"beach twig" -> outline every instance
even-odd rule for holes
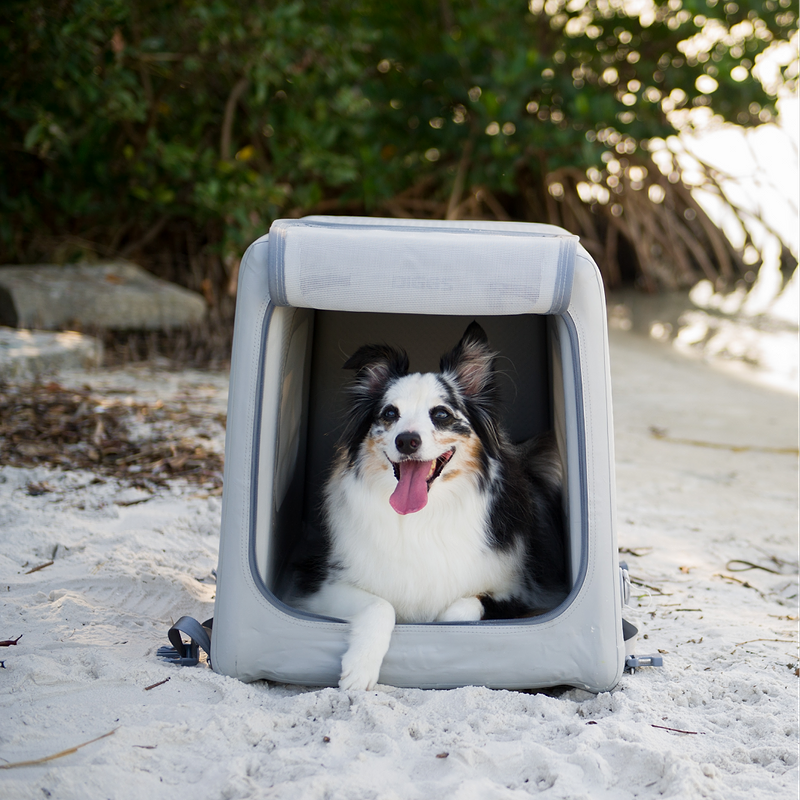
[[[775,575],[780,575],[784,574],[779,571],[744,560],[738,559],[733,559],[726,563],[726,569],[735,572],[744,571],[748,571],[752,569],[759,569]],[[745,566],[737,567],[732,567],[733,564],[739,564]]]
[[[626,554],[631,555],[637,557],[641,557],[647,555],[651,553],[653,549],[652,547],[635,547],[631,548],[627,547],[620,547],[617,551],[621,554]]]
[[[147,691],[151,690],[166,683],[170,680],[170,677],[167,677],[167,678],[161,681],[148,686],[143,690]]]
[[[110,736],[115,733],[117,729],[115,729],[93,739],[57,753],[37,759],[10,763],[6,764],[0,764],[0,769],[10,769],[20,767],[34,766],[66,756],[74,753],[78,750],[88,745]]]
[[[631,576],[630,579],[632,584],[643,587],[652,591],[654,591],[663,596],[671,596],[671,593],[667,593],[657,587],[650,585],[639,580]]]
[[[28,575],[34,573],[52,565],[55,561],[51,560],[29,570],[24,574]]]
[[[677,729],[670,727],[653,724],[651,724],[651,727],[684,734],[697,735],[704,735],[706,732],[690,731]]]
[[[748,582],[737,578],[733,576],[722,574],[724,573],[715,573],[713,577],[719,577],[723,579],[731,581],[739,584],[746,588],[750,588],[759,591]]]
[[[786,640],[774,638],[756,638],[758,639],[749,640],[739,643],[734,646],[738,647],[751,643],[756,642],[769,642],[786,643],[797,644],[797,642],[793,640]]]
[[[786,455],[799,455],[800,451],[797,447],[778,447],[754,445],[736,445],[669,436],[665,431],[654,426],[650,426],[650,432],[653,438],[670,443],[715,449],[719,449],[737,453],[744,452],[751,452]]]
[[[766,595],[757,588],[748,582],[726,574],[720,573],[714,573],[713,577],[719,577],[725,580],[737,583],[746,588],[756,591],[762,598],[766,598]]]

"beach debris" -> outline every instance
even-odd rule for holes
[[[617,551],[621,554],[625,554],[637,557],[642,557],[648,555],[653,551],[653,547],[620,547]]]
[[[779,570],[774,569],[745,560],[739,559],[733,559],[728,561],[725,568],[729,571],[734,572],[742,572],[756,569],[777,575],[785,574]],[[787,561],[773,557],[773,561],[780,566],[789,565]]]
[[[652,727],[665,730],[672,732],[684,734],[695,735],[705,735],[705,732],[699,731],[691,731],[673,728],[671,727],[658,725],[656,724],[651,724],[651,728]]]
[[[220,494],[222,483],[223,455],[210,449],[197,439],[210,438],[209,427],[224,428],[225,414],[196,413],[187,401],[166,404],[123,401],[101,397],[93,393],[90,387],[69,388],[55,382],[0,384],[0,445],[4,453],[4,464],[17,467],[52,466],[67,470],[86,469],[149,489],[179,478]],[[30,483],[27,488],[28,495],[37,496],[52,489],[44,483]],[[181,435],[181,430],[197,433]]]
[[[113,504],[122,507],[127,507],[141,504],[147,502],[152,499],[153,495],[149,495],[147,496],[138,498],[130,500],[115,500]]]
[[[46,482],[38,482],[32,481],[26,485],[26,493],[30,496],[39,496],[53,491],[53,488]]]
[[[48,567],[54,564],[54,560],[50,560],[33,568],[25,572],[26,575],[32,574]]]
[[[800,449],[794,446],[776,447],[778,446],[744,445],[706,441],[688,438],[674,437],[669,434],[668,430],[651,424],[649,431],[653,438],[675,444],[689,445],[689,446],[724,450],[736,453],[749,452],[784,455],[796,455],[800,454]]]
[[[165,679],[150,685],[144,688],[144,691],[148,691],[158,687],[167,683],[171,678],[167,677]]]
[[[792,640],[773,638],[756,638],[735,644],[736,648],[737,647],[756,642],[773,642],[780,643],[797,644],[796,640]]]
[[[17,645],[20,640],[24,634],[22,634],[15,639],[0,640],[0,647],[11,646]]]
[[[1,764],[0,769],[9,769],[21,767],[34,766],[44,763],[75,753],[80,749],[110,736],[114,734],[117,729],[115,729],[93,739],[54,754],[37,759]]]
[[[671,593],[664,592],[663,590],[655,586],[646,583],[632,576],[630,578],[632,584],[642,587],[651,591],[657,592],[659,595],[666,596],[672,596]]]
[[[714,577],[719,578],[728,582],[737,584],[745,588],[753,590],[763,599],[767,599],[767,595],[749,582],[742,580],[734,576],[721,573],[715,573],[711,576]]]

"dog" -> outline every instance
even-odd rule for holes
[[[323,516],[327,549],[314,576],[306,579],[297,605],[310,612],[350,621],[349,644],[343,657],[339,687],[348,690],[368,690],[374,687],[396,623],[454,622],[527,616],[554,608],[568,595],[561,495],[561,464],[552,435],[542,436],[521,445],[513,445],[500,425],[497,359],[481,326],[472,322],[455,348],[441,358],[439,373],[410,373],[407,353],[386,345],[363,345],[343,366],[355,370],[346,425],[323,494]]]

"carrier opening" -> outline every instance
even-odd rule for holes
[[[348,400],[345,389],[353,374],[342,368],[346,358],[367,342],[399,346],[408,352],[411,372],[437,372],[440,357],[458,342],[467,325],[475,318],[487,333],[492,349],[499,353],[501,420],[512,441],[518,444],[546,431],[554,431],[565,477],[563,509],[567,568],[573,592],[579,583],[586,554],[585,528],[580,497],[581,476],[580,437],[566,422],[568,406],[580,404],[579,388],[574,384],[569,322],[558,315],[457,316],[343,312],[280,307],[272,309],[265,323],[269,331],[263,364],[262,390],[256,483],[258,487],[251,516],[251,561],[263,593],[282,604],[294,594],[298,563],[321,550],[321,496],[342,429]]]

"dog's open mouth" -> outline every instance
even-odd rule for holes
[[[456,450],[450,449],[434,460],[428,461],[409,459],[398,462],[391,462],[398,484],[390,498],[390,504],[397,513],[404,515],[416,512],[424,508],[427,503],[429,489],[433,482],[440,474],[453,455]]]

